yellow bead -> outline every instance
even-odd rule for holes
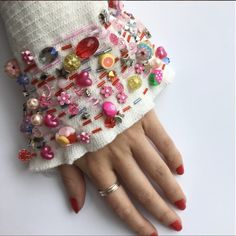
[[[64,69],[69,72],[72,72],[76,70],[80,67],[81,63],[79,58],[76,54],[72,53],[72,54],[67,55],[64,60]]]
[[[139,89],[142,85],[142,81],[140,77],[138,75],[134,75],[128,78],[128,85],[131,90],[135,90]]]
[[[56,141],[62,146],[66,146],[71,143],[70,142],[65,136],[62,136],[56,135]]]
[[[106,54],[102,54],[99,58],[99,62],[101,66],[105,69],[109,69],[112,68],[115,62],[115,58],[112,54],[108,53],[104,53]]]

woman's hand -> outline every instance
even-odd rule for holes
[[[184,170],[181,155],[172,141],[160,123],[153,110],[148,113],[137,123],[116,137],[114,141],[98,151],[92,153],[88,153],[74,163],[75,167],[65,166],[61,167],[61,171],[68,189],[71,195],[78,199],[80,207],[84,204],[84,182],[82,180],[81,173],[77,170],[75,166],[79,167],[94,183],[97,189],[104,190],[115,183],[117,180],[122,184],[119,188],[105,197],[104,198],[116,213],[136,232],[141,235],[157,235],[156,230],[152,224],[136,209],[130,200],[126,192],[130,192],[140,203],[160,221],[164,224],[177,231],[182,229],[181,219],[167,204],[154,188],[147,178],[148,175],[160,188],[171,203],[183,211],[186,206],[186,198],[181,188],[174,177],[172,173],[183,174]],[[154,145],[149,142],[149,138]]]

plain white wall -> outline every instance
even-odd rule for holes
[[[145,23],[152,33],[154,42],[162,44],[166,47],[176,71],[175,82],[166,89],[159,97],[156,102],[156,111],[168,131],[182,152],[185,161],[186,175],[177,178],[187,193],[188,203],[187,211],[179,212],[183,220],[184,229],[180,235],[225,235],[234,233],[234,77],[234,2],[173,2],[131,1],[125,3],[127,10],[138,16]],[[71,212],[59,178],[53,177],[46,177],[39,174],[30,174],[15,158],[18,149],[25,144],[18,130],[21,117],[21,103],[23,99],[17,85],[5,76],[2,69],[0,69],[1,86],[0,87],[0,105],[1,109],[0,122],[1,145],[0,150],[1,163],[0,180],[0,234],[32,234],[47,235],[52,234],[63,235],[67,234],[82,235],[126,235],[132,233],[105,205],[89,181],[87,191],[86,204],[80,213],[76,215]],[[11,55],[4,32],[2,23],[0,23],[0,68],[2,68],[5,62]],[[164,227],[155,220],[141,208],[157,227],[161,235],[172,235],[176,233]]]

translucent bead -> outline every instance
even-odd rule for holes
[[[134,75],[128,78],[128,85],[130,89],[134,91],[135,90],[139,89],[142,85],[142,81],[140,77],[138,75]]]
[[[86,38],[85,38],[79,42],[76,48],[76,55],[82,59],[86,59],[92,56],[97,50],[99,46],[99,42],[97,38],[95,37],[88,37]]]
[[[45,48],[40,52],[39,57],[39,61],[43,64],[47,64],[51,63],[57,59],[58,55],[58,51],[53,47],[49,47]]]
[[[81,63],[79,58],[76,54],[72,53],[72,54],[67,55],[64,60],[64,63],[63,64],[66,71],[71,72],[75,71],[76,70],[80,67]]]

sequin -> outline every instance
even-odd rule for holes
[[[64,65],[64,69],[69,72],[72,72],[76,70],[80,67],[81,63],[79,58],[76,54],[72,53],[72,54],[67,55],[64,60],[63,65]]]
[[[58,56],[58,51],[53,47],[47,47],[45,48],[40,52],[39,57],[39,61],[43,64],[49,64],[56,60]]]

